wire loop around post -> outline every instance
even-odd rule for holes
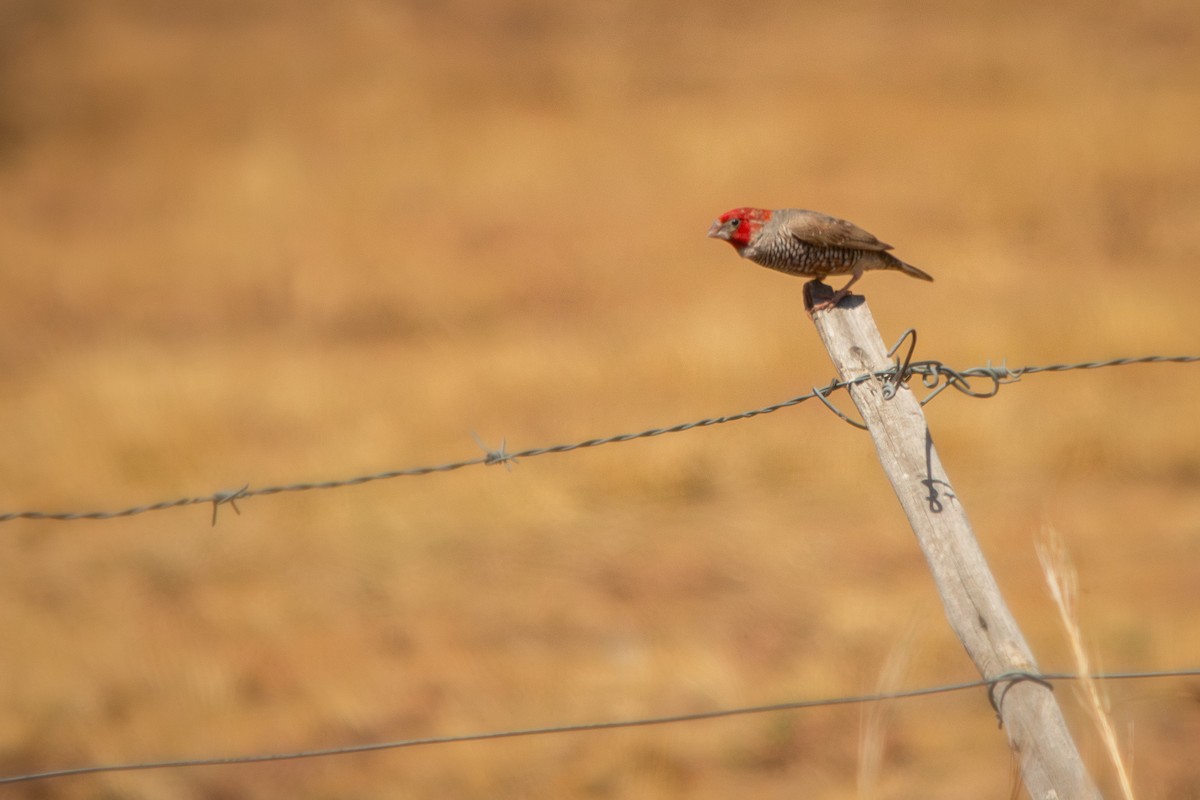
[[[889,357],[893,357],[907,339],[909,344],[903,363],[897,358],[893,375],[884,383],[882,394],[885,400],[889,400],[894,397],[901,385],[907,383],[911,376],[911,362],[917,342],[917,332],[915,328],[909,328],[904,332],[896,343],[887,353]]]
[[[863,430],[868,430],[868,426],[865,424],[852,419],[835,407],[826,397],[824,393],[832,391],[836,386],[836,382],[823,390],[812,387],[812,394],[827,408],[844,421],[854,427]]]

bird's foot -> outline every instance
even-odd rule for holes
[[[830,309],[835,307],[846,297],[851,293],[847,290],[839,290],[832,295],[828,300],[822,301],[814,305],[812,310],[813,312]]]
[[[803,291],[804,305],[807,312],[811,315],[819,311],[826,310],[833,307],[845,296],[845,292],[834,292],[832,288],[818,279],[813,279],[804,284]]]
[[[805,309],[810,316],[819,311],[824,311],[834,308],[845,298],[851,295],[849,286],[836,291],[818,279],[813,279],[805,284],[803,293]]]

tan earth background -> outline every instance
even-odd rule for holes
[[[877,272],[861,282],[886,340],[919,329],[917,356],[962,368],[1200,352],[1200,14],[1193,0],[1138,2],[559,3],[548,0],[388,2],[4,0],[0,15],[0,511],[89,511],[478,457],[482,446],[515,451],[724,415],[788,399],[829,381],[834,371],[800,305],[802,281],[755,267],[703,235],[714,215],[737,205],[806,206],[853,219],[938,279],[932,285]],[[0,774],[178,758],[230,756],[703,711],[966,681],[978,677],[947,625],[920,552],[864,435],[813,402],[748,421],[582,451],[342,489],[246,499],[212,519],[207,504],[108,521],[8,521],[0,528]],[[1044,670],[1075,669],[1034,553],[1046,529],[1060,533],[1079,572],[1081,629],[1097,669],[1200,668],[1200,365],[1151,365],[1027,377],[983,401],[948,392],[926,407],[932,433],[999,581]],[[1014,764],[983,690],[875,705],[769,713],[705,722],[430,747],[311,760],[72,777],[0,788],[10,798],[1010,798]],[[1158,679],[1106,684],[1112,719],[1140,798],[1200,798],[1200,680]],[[1057,690],[1090,771],[1112,795],[1113,770],[1074,690]]]

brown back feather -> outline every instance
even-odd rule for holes
[[[776,213],[783,218],[783,228],[794,238],[811,245],[881,252],[892,249],[892,246],[879,240],[873,235],[850,222],[818,212],[800,209],[787,209]]]

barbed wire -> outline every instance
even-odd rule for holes
[[[39,781],[72,776],[178,768],[240,765],[339,756],[408,748],[537,736],[634,728],[702,721],[757,714],[889,701],[960,692],[972,689],[987,688],[989,701],[996,710],[996,688],[1029,680],[1050,689],[1052,683],[1086,679],[1098,681],[1200,677],[1200,667],[1174,670],[1101,673],[1090,674],[1013,672],[986,679],[905,690],[722,709],[684,714],[486,732],[391,741],[280,753],[107,764],[68,768],[0,777],[0,785]]]
[[[846,421],[861,427],[836,409],[827,398],[832,392],[874,379],[885,380],[885,397],[889,397],[902,385],[907,385],[915,375],[928,392],[921,402],[927,404],[949,387],[976,399],[996,396],[1001,386],[1016,382],[1027,375],[1143,364],[1184,363],[1200,362],[1200,355],[1174,356],[1154,355],[1062,364],[1025,366],[1010,370],[1003,362],[997,367],[991,363],[966,369],[954,369],[937,360],[911,361],[916,341],[916,331],[909,328],[888,354],[894,354],[908,339],[910,343],[906,358],[885,369],[861,375],[849,380],[834,379],[823,387],[778,403],[747,411],[645,430],[511,452],[505,450],[505,444],[478,457],[434,465],[404,468],[340,479],[252,488],[249,482],[237,489],[218,491],[207,495],[167,500],[115,510],[79,512],[18,511],[0,514],[0,523],[21,519],[62,521],[115,519],[186,506],[211,504],[213,526],[220,506],[228,505],[238,514],[237,500],[280,494],[344,488],[377,481],[447,472],[478,465],[514,464],[518,460],[689,431],[749,419],[792,407],[816,398]],[[987,380],[986,388],[980,388],[972,381]]]

